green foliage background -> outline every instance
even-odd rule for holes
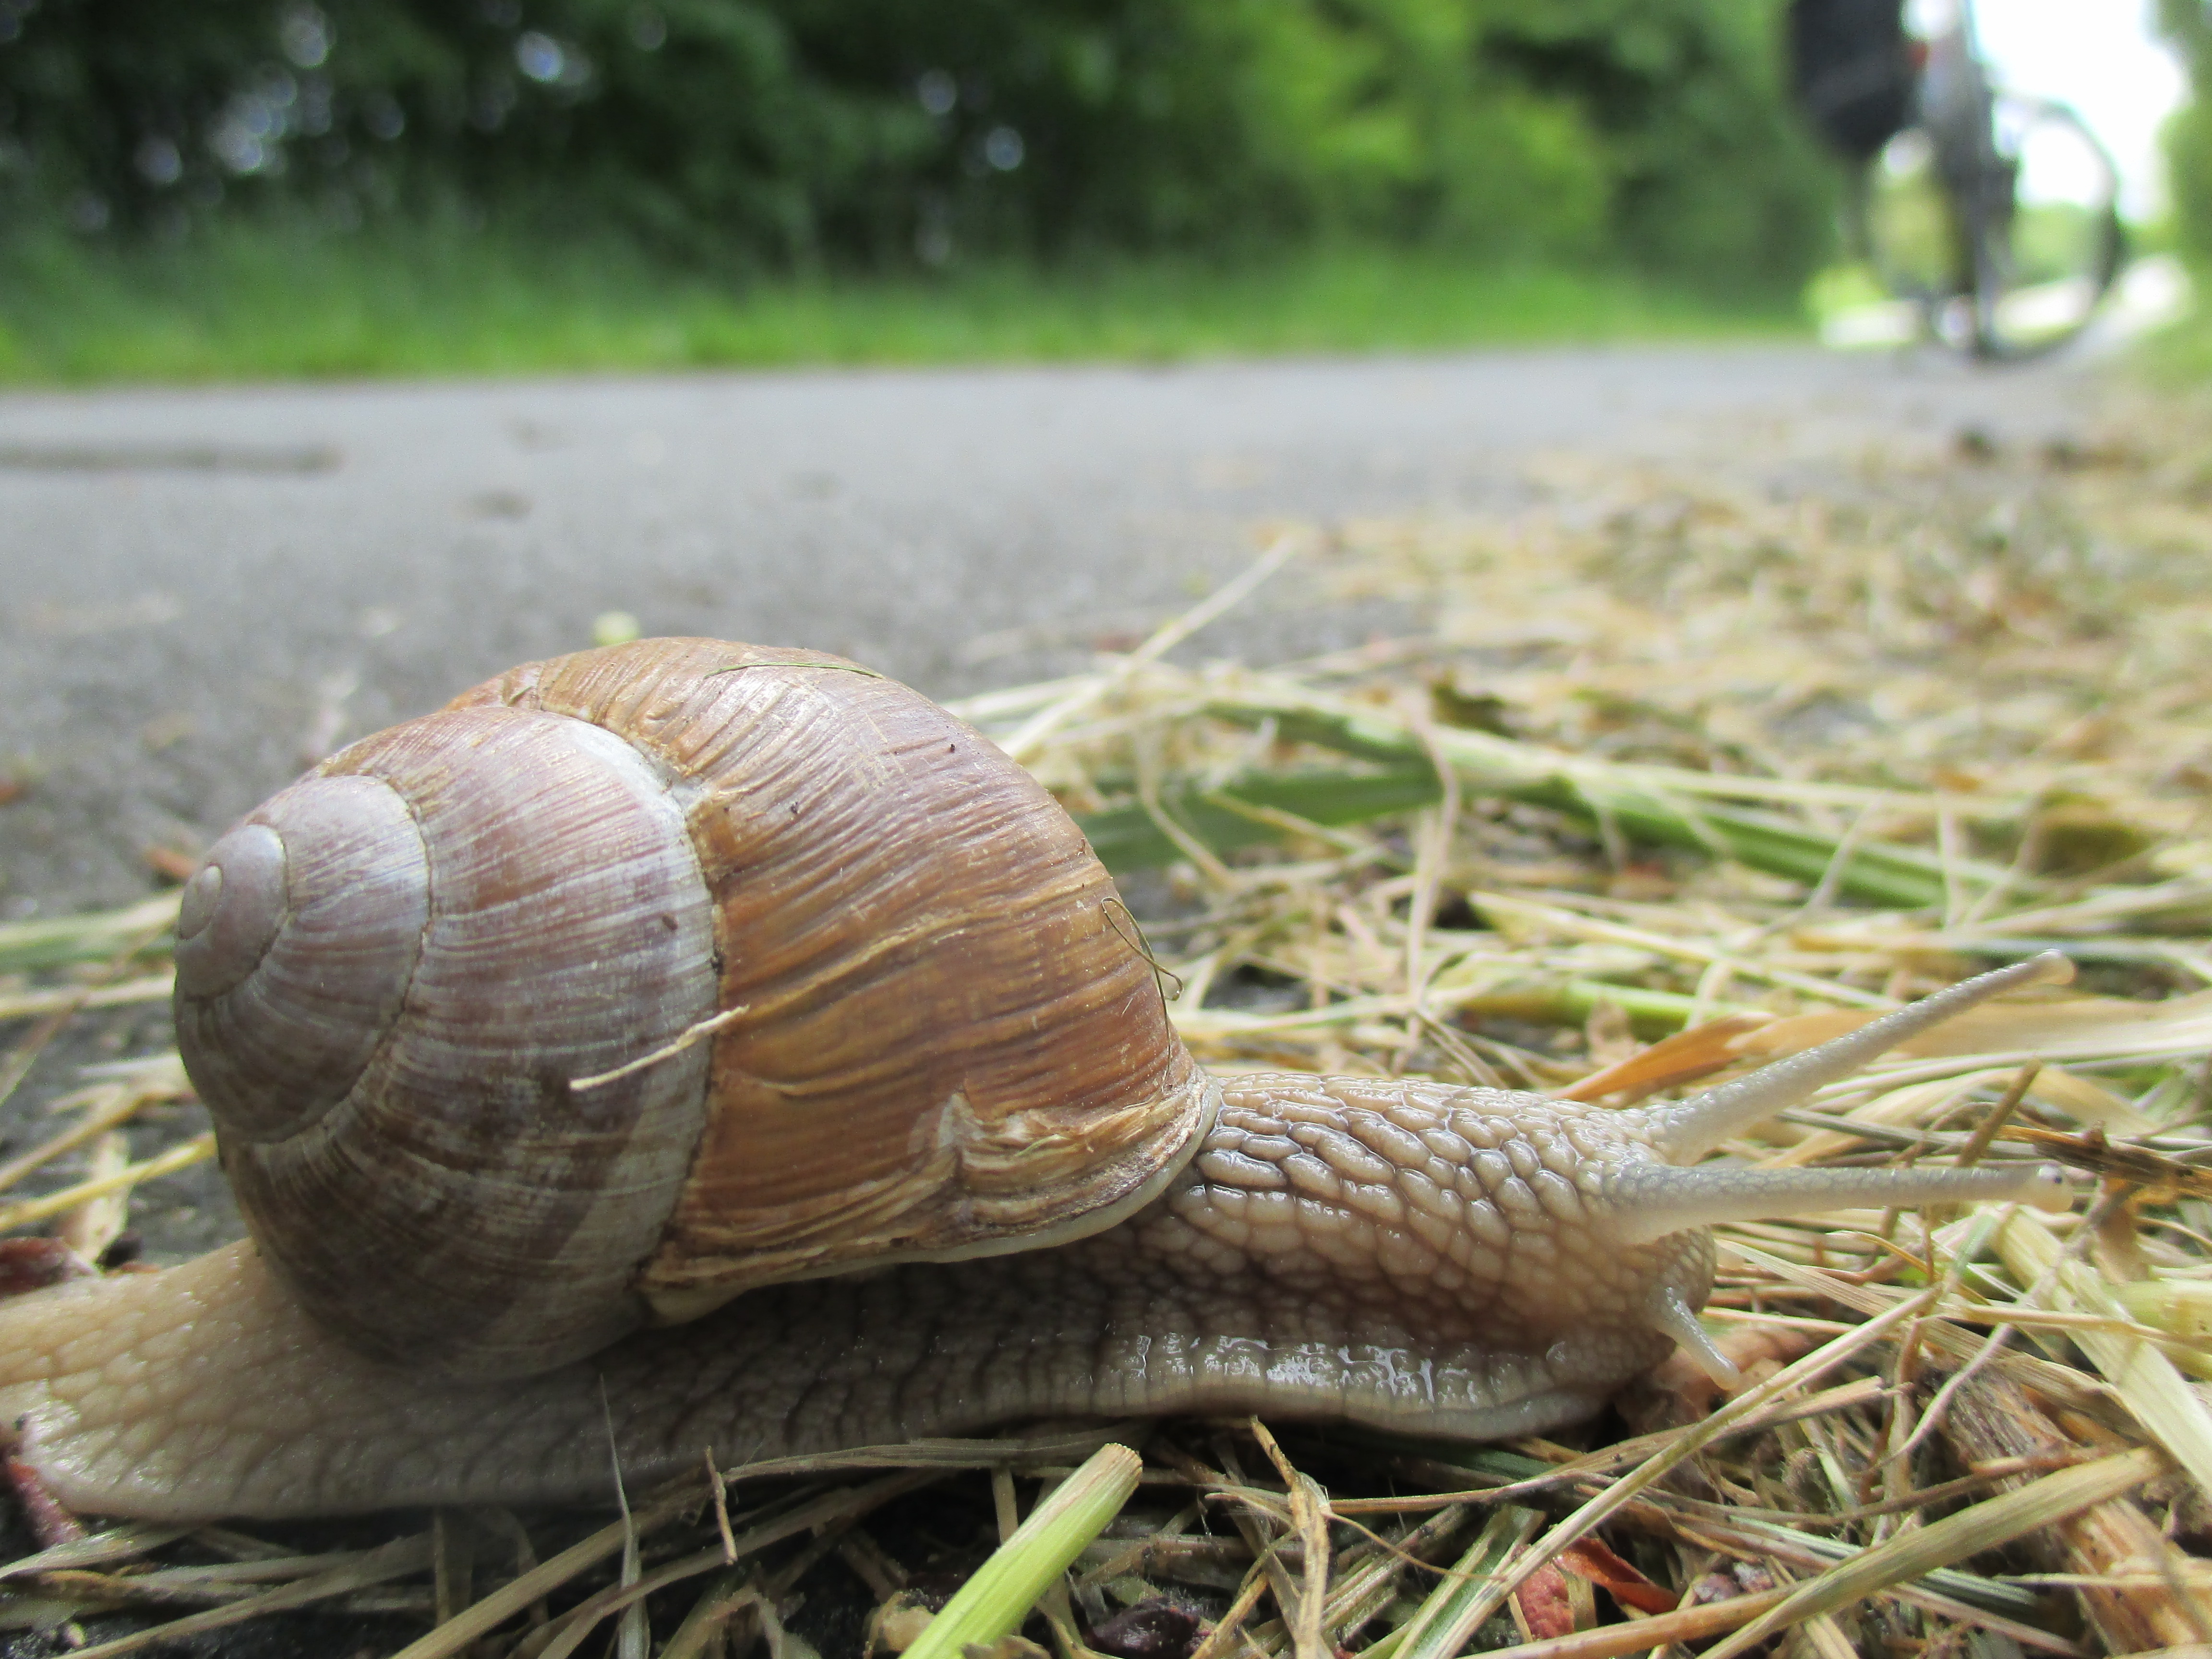
[[[60,224],[86,240],[180,240],[216,220],[278,214],[343,232],[396,216],[562,234],[617,234],[678,260],[719,269],[875,270],[989,258],[1062,262],[1103,253],[1232,254],[1298,240],[1420,245],[1502,262],[1620,262],[1722,291],[1783,291],[1799,282],[1827,244],[1829,178],[1784,106],[1777,56],[1778,0],[0,0],[0,236],[21,240]]]
[[[2212,263],[2212,16],[2202,0],[2160,0],[2160,20],[2164,34],[2179,50],[2195,94],[2191,102],[2170,118],[2164,133],[2176,236],[2185,253],[2201,267]]]

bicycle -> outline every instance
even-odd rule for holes
[[[1900,127],[1869,155],[1861,154],[1846,206],[1850,237],[1885,291],[1914,307],[1919,335],[1987,361],[2019,361],[2048,353],[2086,330],[2118,277],[2127,252],[2117,169],[2107,150],[2074,111],[2058,100],[2013,93],[1995,84],[1976,37],[1972,0],[1954,0],[1949,16],[1907,46],[1917,82]]]

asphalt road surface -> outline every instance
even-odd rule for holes
[[[1565,448],[1600,458],[1727,456],[1754,447],[1776,466],[1834,469],[1871,446],[1946,445],[1964,428],[2029,441],[2070,430],[2087,383],[2066,367],[1987,373],[1941,358],[1844,357],[1800,349],[1524,351],[1448,357],[1170,367],[702,375],[659,379],[0,395],[0,774],[25,786],[0,812],[0,919],[123,902],[152,890],[145,848],[197,848],[323,751],[442,700],[509,664],[587,645],[600,613],[630,611],[648,633],[694,633],[837,650],[944,696],[1063,672],[1181,607],[1246,561],[1267,521],[1475,510],[1510,504],[1532,459]],[[1318,607],[1291,580],[1184,650],[1265,659],[1354,642],[1388,619]]]

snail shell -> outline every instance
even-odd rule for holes
[[[654,640],[522,666],[331,758],[228,831],[186,889],[179,927],[175,1015],[185,1064],[217,1123],[222,1162],[256,1239],[309,1312],[368,1354],[474,1376],[521,1375],[592,1352],[635,1326],[694,1318],[748,1287],[870,1263],[946,1259],[1057,1243],[1109,1226],[1158,1194],[1197,1146],[1218,1097],[1170,1030],[1152,972],[1116,921],[1113,883],[1051,797],[977,733],[915,692],[832,656],[696,640]]]

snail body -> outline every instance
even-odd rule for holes
[[[727,1462],[975,1430],[1026,1416],[1223,1409],[1356,1420],[1473,1438],[1536,1431],[1585,1414],[1680,1341],[1724,1368],[1694,1318],[1711,1285],[1712,1222],[1856,1205],[2063,1194],[2049,1171],[1688,1169],[1722,1139],[1972,1000],[2063,969],[2043,959],[1983,977],[1692,1101],[1629,1111],[1413,1080],[1206,1076],[1176,1039],[1105,873],[1056,804],[984,739],[911,691],[832,658],[699,641],[656,641],[525,666],[332,758],[228,833],[185,891],[178,949],[178,1034],[254,1239],[163,1273],[62,1286],[0,1307],[0,1411],[55,1494],[82,1509],[143,1516],[335,1513],[405,1503],[578,1500],[606,1495],[606,1438],[636,1479],[715,1454]]]

